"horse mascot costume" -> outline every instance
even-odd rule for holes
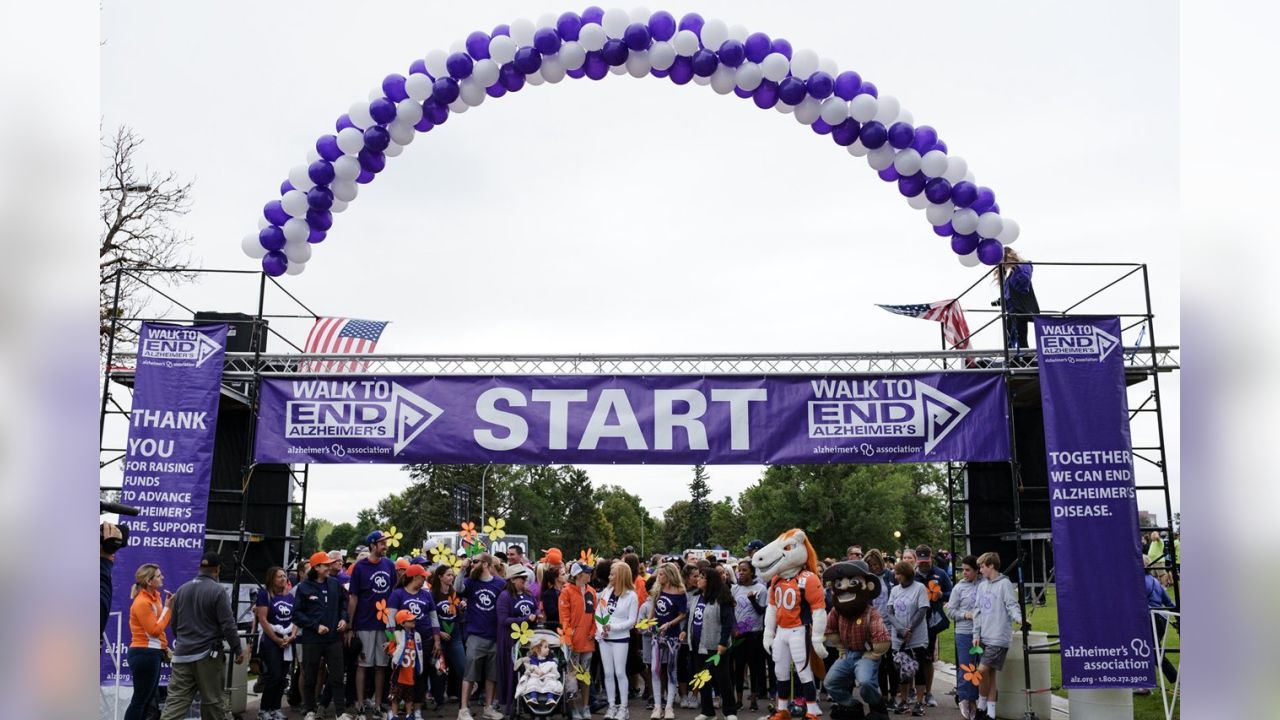
[[[814,720],[822,714],[817,702],[816,678],[821,679],[825,672],[823,661],[827,654],[823,641],[827,623],[824,584],[818,575],[817,555],[803,530],[790,529],[754,554],[751,562],[762,581],[768,584],[769,594],[763,641],[774,662],[778,700],[770,720],[786,720],[793,716]],[[793,665],[800,687],[795,687],[792,678]]]

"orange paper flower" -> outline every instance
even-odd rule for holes
[[[936,580],[930,580],[927,587],[928,589],[928,596],[930,601],[934,602],[940,599],[942,594],[942,590]]]
[[[980,671],[972,664],[965,664],[960,667],[964,672],[963,679],[967,682],[977,685],[981,683],[982,677]]]
[[[388,617],[387,600],[379,600],[374,604],[377,612],[377,620],[382,623],[386,623]]]
[[[469,544],[475,541],[477,534],[476,526],[474,522],[463,522],[461,525],[460,537],[462,541]]]
[[[589,566],[594,567],[596,560],[592,548],[588,548],[585,550],[580,551],[580,561]]]

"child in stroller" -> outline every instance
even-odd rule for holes
[[[549,716],[559,707],[564,691],[558,651],[560,639],[554,631],[538,629],[528,646],[528,654],[518,660],[515,667],[518,678],[515,690],[517,718],[521,713],[521,709],[526,707],[533,716]]]

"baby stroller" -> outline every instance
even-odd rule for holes
[[[516,693],[513,718],[531,717],[529,718],[550,717],[559,714],[569,718],[569,705],[564,699],[563,681],[567,665],[561,650],[561,639],[554,630],[540,629],[535,631],[528,647],[532,649],[545,642],[549,651],[545,662],[535,665],[527,654],[516,661]]]

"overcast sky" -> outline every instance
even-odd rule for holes
[[[488,102],[419,137],[343,212],[301,276],[283,280],[316,313],[392,320],[378,349],[398,353],[838,352],[937,348],[937,325],[886,314],[872,303],[915,303],[952,297],[978,279],[981,270],[962,268],[923,216],[865,163],[786,115],[692,84],[610,75],[603,80],[546,84]],[[1179,344],[1177,5],[1109,3],[783,3],[709,2],[665,7],[677,16],[691,10],[792,41],[859,73],[939,132],[1023,229],[1018,249],[1033,261],[1148,262],[1159,344]],[[349,105],[432,49],[445,49],[474,30],[566,7],[506,2],[355,5],[335,2],[186,4],[155,1],[104,4],[101,107],[105,129],[128,123],[145,138],[144,162],[195,180],[194,207],[181,225],[194,236],[196,263],[209,268],[256,268],[238,247],[288,172]],[[406,482],[396,467],[313,466],[308,513],[343,522]],[[687,467],[588,467],[595,482],[621,483],[656,511],[687,495]],[[1063,309],[1120,273],[1045,267],[1036,270],[1036,291],[1045,310]],[[181,291],[181,300],[198,309],[253,312],[254,284],[209,280]],[[1179,377],[1161,379],[1177,510]],[[1114,313],[1141,312],[1141,285],[1130,283],[1078,309]],[[711,468],[713,494],[735,496],[760,474],[758,466]],[[309,323],[273,323],[300,343]],[[1140,507],[1163,514],[1162,497],[1141,492]],[[985,307],[996,291],[986,285],[965,307]],[[1156,481],[1151,467],[1139,462],[1138,484]],[[298,312],[276,295],[269,311]],[[1135,427],[1135,446],[1152,440]]]

